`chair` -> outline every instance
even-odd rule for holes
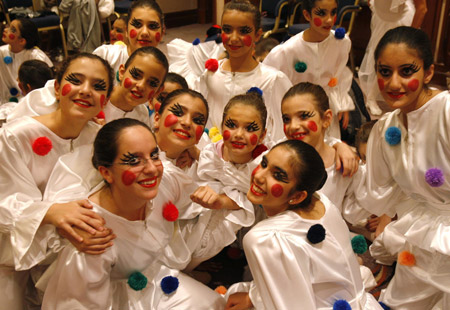
[[[114,0],[115,8],[114,10],[116,14],[121,15],[127,15],[128,13],[128,11],[132,3],[132,0],[116,0],[115,2]]]
[[[39,33],[40,32],[52,30],[60,30],[63,48],[65,59],[68,56],[67,49],[65,33],[62,23],[62,17],[56,14],[47,15],[38,17],[30,18],[31,21],[36,24]],[[32,7],[33,11],[37,11],[35,6],[32,0],[1,0],[2,9],[5,15],[6,22],[11,23],[10,12],[13,7],[26,7],[24,8]]]
[[[288,0],[260,0],[260,11],[261,13],[265,12],[266,15],[262,17],[262,20],[263,38],[267,38],[272,34],[286,31],[285,25],[287,24],[288,14]]]

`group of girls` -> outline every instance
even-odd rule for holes
[[[42,309],[294,309],[382,309],[380,304],[366,291],[360,267],[352,251],[348,229],[343,219],[353,223],[373,213],[399,217],[373,242],[372,253],[378,260],[391,263],[399,256],[395,276],[380,299],[393,309],[445,309],[450,308],[449,285],[448,179],[450,96],[427,87],[433,75],[431,47],[427,36],[421,31],[406,27],[388,31],[374,52],[379,88],[385,100],[395,111],[386,115],[375,125],[367,145],[367,168],[354,169],[355,159],[339,146],[334,148],[323,142],[333,119],[331,89],[307,82],[294,85],[285,74],[252,58],[254,44],[261,36],[259,12],[246,1],[235,0],[226,5],[222,21],[222,40],[229,57],[218,62],[209,61],[206,71],[198,78],[199,92],[178,84],[173,91],[163,95],[169,62],[156,46],[164,33],[163,15],[158,5],[150,0],[133,1],[127,26],[128,45],[105,45],[93,54],[80,54],[66,61],[55,81],[27,95],[17,109],[24,115],[6,123],[0,131],[0,178],[3,185],[0,200],[2,254],[0,264],[3,305],[9,309],[22,309],[25,304],[25,286],[30,277],[44,293]],[[267,218],[258,222],[245,236],[242,242],[254,281],[234,284],[223,297],[189,276],[190,271],[234,241],[239,229],[254,225],[260,205]],[[338,39],[330,36],[331,22],[336,15],[337,1],[317,0],[304,13],[311,22],[311,28],[300,35],[306,46]],[[209,143],[205,131],[211,124],[220,129],[222,139]],[[288,139],[262,154],[264,148],[276,144],[279,139]],[[339,83],[338,71],[329,73]],[[150,120],[146,104],[154,111]],[[258,92],[245,92],[255,86]]]

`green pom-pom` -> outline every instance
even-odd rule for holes
[[[300,73],[302,73],[306,71],[307,69],[307,64],[304,62],[300,61],[295,64],[295,70]]]
[[[133,272],[129,277],[127,282],[131,288],[137,291],[144,289],[146,286],[148,281],[146,276],[145,276],[140,272]]]
[[[19,101],[17,97],[10,97],[9,100],[9,102],[16,102],[17,103]]]
[[[358,254],[362,254],[366,252],[368,248],[367,243],[363,235],[358,235],[354,237],[353,237],[351,241],[352,247],[354,252]]]
[[[116,78],[117,82],[119,82],[120,84],[119,71],[117,71],[116,74]]]

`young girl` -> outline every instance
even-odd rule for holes
[[[274,48],[265,59],[264,63],[280,70],[286,74],[294,85],[300,82],[309,82],[320,85],[327,93],[333,114],[338,116],[333,119],[328,134],[333,137],[340,138],[339,120],[343,119],[341,124],[345,130],[348,123],[348,111],[354,110],[354,104],[348,93],[351,87],[352,79],[352,73],[346,66],[351,46],[351,40],[340,29],[335,31],[331,28],[336,23],[337,11],[337,0],[305,0],[303,4],[303,14],[310,24],[310,28],[291,38],[283,44]]]
[[[76,305],[82,308],[111,309],[168,309],[158,304],[158,297],[164,300],[163,291],[167,289],[164,278],[156,285],[151,284],[152,278],[148,278],[149,284],[142,273],[155,263],[173,240],[174,223],[164,217],[164,209],[169,201],[176,204],[178,200],[177,196],[182,190],[178,181],[173,177],[163,179],[163,167],[155,137],[148,126],[136,120],[124,118],[106,124],[99,132],[94,143],[92,162],[105,180],[96,187],[87,195],[94,208],[116,232],[117,238],[110,250],[100,255],[85,255],[69,245],[59,255],[54,272],[45,291],[43,309],[67,309]],[[210,290],[210,296],[203,294],[213,308],[223,307],[218,294]],[[188,309],[193,305],[181,303],[180,307]],[[180,288],[188,284],[180,278]],[[214,295],[217,303],[207,298]],[[73,282],[77,284],[74,290]]]
[[[119,16],[114,22],[112,26],[112,28],[110,32],[110,44],[114,44],[119,41],[125,43],[123,44],[128,45],[127,30],[127,18],[124,16]]]
[[[128,45],[103,45],[97,48],[93,53],[103,58],[108,61],[116,74],[118,72],[120,65],[124,64],[132,53],[137,49],[141,47],[150,46],[157,47],[165,31],[163,12],[156,1],[152,0],[138,0],[132,2],[128,14],[127,35],[128,41]]]
[[[2,214],[2,222],[0,229],[3,240],[1,250],[3,254],[0,260],[1,286],[11,288],[2,291],[1,298],[3,306],[9,309],[22,309],[24,300],[24,290],[28,272],[18,272],[14,270],[25,270],[33,266],[42,256],[41,245],[34,242],[34,237],[40,225],[49,223],[79,237],[73,230],[73,225],[92,233],[102,229],[103,223],[100,217],[85,208],[91,207],[86,201],[79,201],[68,205],[48,204],[41,202],[46,183],[57,160],[62,155],[72,151],[79,146],[92,143],[99,126],[89,121],[99,113],[111,92],[113,80],[112,72],[107,62],[97,56],[90,54],[80,54],[64,63],[55,83],[56,97],[59,103],[58,109],[49,114],[33,117],[24,117],[4,125],[0,131],[0,145],[2,159],[0,163],[0,183],[4,185],[0,195],[0,210]]]
[[[17,80],[19,67],[24,61],[34,59],[41,60],[53,67],[51,60],[46,55],[46,54],[37,47],[39,38],[36,25],[29,19],[24,18],[11,21],[10,25],[5,28],[3,32],[2,41],[6,44],[0,47],[0,72],[2,72],[2,78],[0,81],[0,104],[12,101],[17,101],[21,96]]]
[[[249,180],[251,173],[257,164],[252,161],[257,154],[253,152],[261,144],[266,132],[265,124],[267,116],[267,112],[261,96],[252,92],[248,94],[234,96],[226,105],[223,113],[222,128],[223,139],[218,142],[209,144],[202,149],[199,160],[197,170],[198,175],[204,185],[198,188],[191,196],[193,201],[210,210],[203,210],[200,221],[207,224],[198,226],[204,231],[196,231],[197,246],[194,252],[189,269],[192,269],[200,263],[214,256],[236,239],[236,233],[240,228],[251,226],[255,219],[253,205],[246,199],[246,194],[249,189]],[[227,207],[226,196],[237,202],[230,207]]]
[[[252,173],[250,189],[247,196],[252,203],[261,205],[269,218],[259,223],[248,232],[244,238],[244,249],[254,280],[250,283],[241,283],[233,286],[227,291],[228,299],[226,309],[247,309],[253,307],[259,309],[382,309],[372,295],[365,293],[356,259],[352,252],[347,227],[334,205],[323,195],[316,192],[325,183],[327,175],[322,159],[313,147],[300,141],[291,140],[280,143],[264,156],[261,163]]]
[[[261,90],[268,113],[267,130],[267,141],[277,141],[283,137],[279,104],[283,95],[292,85],[288,78],[281,72],[258,62],[253,56],[255,43],[260,39],[262,32],[260,24],[261,18],[259,10],[245,0],[233,0],[225,5],[222,17],[222,40],[225,48],[229,55],[229,58],[221,60],[218,63],[212,60],[207,63],[209,69],[201,76],[194,88],[201,92],[211,105],[211,112],[207,127],[220,127],[223,109],[227,102],[235,95],[245,93],[252,87],[257,87]]]
[[[423,31],[409,27],[399,27],[387,32],[380,41],[375,51],[375,60],[379,89],[384,99],[394,111],[386,114],[375,124],[370,135],[367,147],[367,190],[366,201],[370,211],[378,215],[385,213],[391,216],[397,213],[398,219],[387,226],[371,247],[371,251],[375,258],[383,260],[388,256],[391,262],[398,258],[394,277],[380,297],[385,304],[395,309],[431,309],[435,307],[445,309],[450,307],[450,257],[449,243],[450,216],[448,211],[450,206],[450,185],[449,181],[450,161],[449,133],[450,115],[450,95],[448,91],[440,92],[428,86],[433,76],[434,68],[430,39]]]

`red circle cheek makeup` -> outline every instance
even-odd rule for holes
[[[378,86],[380,91],[383,91],[385,87],[384,80],[380,78],[378,79],[377,80]]]
[[[333,24],[335,24],[337,19],[337,15],[336,14],[333,20]]]
[[[135,38],[137,35],[137,31],[135,29],[131,29],[130,34],[130,38]]]
[[[153,90],[151,91],[150,92],[148,96],[148,101],[151,101],[153,99],[155,91],[154,93],[154,90]]]
[[[313,21],[315,25],[316,26],[318,27],[322,25],[322,21],[321,19],[316,17],[316,18],[313,19]]]
[[[283,187],[279,184],[274,184],[271,188],[271,192],[274,197],[280,197],[283,193]]]
[[[223,33],[221,35],[222,41],[224,44],[228,42],[229,38],[227,34]]]
[[[252,39],[250,35],[245,35],[243,38],[243,42],[245,46],[250,47],[252,44]]]
[[[164,126],[166,127],[170,127],[177,123],[178,121],[178,117],[173,114],[169,114],[166,118],[164,122]]]
[[[285,123],[283,126],[283,130],[285,134],[286,136],[287,134],[287,127]]]
[[[256,145],[258,141],[258,138],[256,134],[252,134],[250,138],[250,141],[252,145]]]
[[[225,141],[230,139],[231,135],[230,131],[229,130],[225,130],[223,133],[223,138]]]
[[[129,88],[132,86],[132,82],[130,78],[126,78],[124,81],[124,87],[128,89]]]
[[[155,111],[158,112],[159,112],[159,111],[161,107],[161,103],[155,103]]]
[[[9,34],[9,39],[14,40],[15,39],[15,35],[13,34]]]
[[[313,121],[308,121],[307,125],[308,129],[314,132],[318,131],[317,130],[317,124]]]
[[[65,96],[69,94],[71,90],[71,85],[69,84],[65,84],[63,87],[61,92],[62,96]]]
[[[415,79],[412,79],[412,80],[408,82],[408,88],[413,92],[417,90],[419,86],[419,80]]]
[[[122,41],[123,39],[123,35],[121,34],[117,34],[116,39]]]
[[[201,126],[197,126],[195,130],[196,136],[196,141],[200,140],[201,137],[203,133],[203,127]]]
[[[101,108],[103,108],[105,104],[105,95],[102,94],[100,97],[100,102]]]
[[[124,185],[128,186],[132,184],[135,180],[136,179],[136,175],[132,172],[128,170],[127,170],[123,172],[122,177],[122,181]]]
[[[155,40],[158,42],[160,42],[161,38],[161,35],[158,31],[155,35]]]

